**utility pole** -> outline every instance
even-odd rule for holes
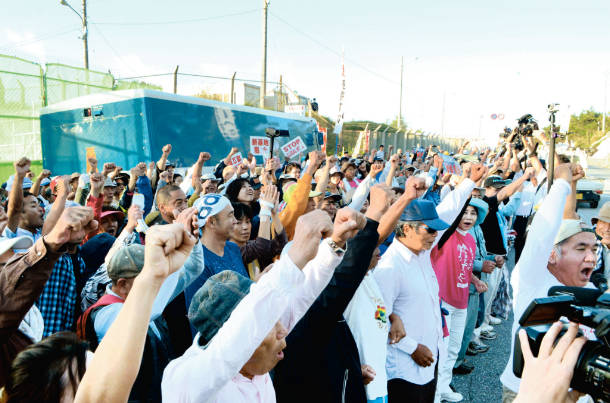
[[[235,82],[236,72],[234,72],[234,73],[231,80],[231,88],[230,101],[233,105],[235,102],[235,95],[234,86]]]
[[[444,137],[445,137],[445,116],[446,96],[446,91],[443,92],[442,107],[441,127],[441,136]]]
[[[84,55],[84,59],[85,69],[89,69],[88,45],[88,36],[87,13],[87,0],[82,0],[82,15],[83,33]]]
[[[174,71],[173,76],[173,91],[175,95],[177,92],[177,75],[178,73],[179,65],[177,65]]]
[[[88,34],[87,11],[87,7],[86,0],[82,0],[82,14],[77,11],[65,0],[60,0],[60,4],[69,8],[77,15],[81,21],[82,27],[82,34],[81,39],[83,40],[84,52],[84,65],[85,69],[89,69],[88,44]]]
[[[259,107],[264,109],[264,101],[266,93],[266,87],[267,65],[267,30],[268,10],[269,0],[263,0],[264,5],[263,10],[263,58],[261,80]]]
[[[605,136],[605,126],[607,106],[607,84],[608,72],[606,72],[604,79],[604,88],[603,86],[604,94],[604,103],[602,119],[602,137]],[[566,132],[568,131],[567,129]]]
[[[279,111],[283,111],[283,80],[282,75],[280,75],[279,82],[279,95],[277,103],[277,110]]]
[[[399,111],[397,124],[397,128],[400,128],[402,123],[402,110],[403,90],[403,77],[404,63],[404,59],[401,55],[401,63],[400,84],[400,92]]]

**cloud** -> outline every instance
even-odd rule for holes
[[[4,29],[7,44],[6,48],[16,53],[23,53],[29,56],[33,56],[36,61],[42,63],[46,62],[47,56],[45,47],[43,41],[36,37],[33,32],[28,31],[18,32],[9,28]]]

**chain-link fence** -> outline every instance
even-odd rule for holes
[[[40,65],[23,59],[0,55],[0,161],[13,161],[22,156],[26,155],[33,159],[41,160],[39,113],[40,109],[43,105],[43,71]]]
[[[40,64],[12,56],[0,55],[0,178],[5,178],[12,173],[12,162],[23,156],[30,158],[33,162],[33,166],[41,166],[42,157],[41,152],[39,115],[42,107],[80,96],[112,90],[145,88],[161,90],[161,87],[137,81],[117,81],[111,74],[55,63],[48,63],[44,67]]]

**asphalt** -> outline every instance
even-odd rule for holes
[[[473,372],[467,375],[454,375],[452,383],[458,393],[462,393],[464,397],[463,403],[492,403],[501,402],[502,388],[499,378],[505,367],[510,353],[510,341],[513,318],[512,311],[510,317],[499,325],[493,327],[497,333],[497,339],[484,342],[491,347],[486,353],[475,356],[467,356],[467,361],[475,366]],[[590,219],[596,215],[603,203],[610,201],[610,169],[593,167],[587,167],[587,178],[604,182],[604,191],[597,209],[592,209],[586,204],[579,205],[578,211],[583,221],[590,223]],[[511,251],[508,264],[510,272],[514,266],[514,256]]]
[[[476,367],[469,375],[454,375],[452,384],[457,392],[461,393],[464,397],[463,403],[482,403],[501,402],[502,390],[502,386],[499,379],[506,365],[510,352],[510,347],[511,329],[513,318],[512,311],[510,317],[499,325],[494,326],[494,329],[497,333],[497,339],[483,342],[491,348],[485,353],[474,356],[466,356],[466,361]],[[509,255],[509,268],[511,271],[514,264],[514,257]]]

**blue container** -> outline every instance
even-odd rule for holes
[[[173,145],[170,160],[186,167],[193,164],[201,151],[208,151],[212,156],[211,164],[215,164],[226,156],[232,147],[238,147],[244,158],[250,150],[250,136],[264,136],[267,127],[289,130],[291,136],[275,140],[281,146],[299,135],[310,150],[319,148],[321,139],[314,119],[237,105],[149,90],[125,90],[90,95],[76,98],[44,108],[40,117],[43,166],[55,175],[83,172],[86,166],[85,155],[87,147],[94,147],[100,168],[104,162],[113,162],[127,170],[139,163],[158,160],[163,146],[169,143]],[[273,154],[283,156],[279,150]],[[257,157],[260,164],[262,157]]]

